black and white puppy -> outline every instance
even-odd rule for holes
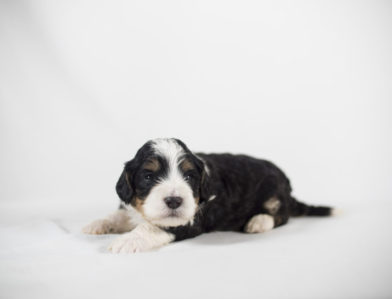
[[[287,223],[290,216],[329,216],[334,211],[328,207],[316,207],[307,205],[296,200],[291,194],[292,190],[288,179],[280,169],[270,162],[243,155],[219,154],[193,154],[184,143],[177,139],[155,139],[148,142],[141,147],[131,161],[127,162],[116,186],[116,190],[121,200],[120,209],[105,219],[95,221],[82,230],[86,233],[95,234],[124,233],[113,242],[109,249],[112,253],[128,253],[145,251],[158,248],[171,242],[195,237],[203,233],[214,231],[237,231],[249,233],[262,233]]]

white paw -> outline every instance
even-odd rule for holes
[[[87,234],[107,234],[113,232],[113,229],[112,224],[109,220],[103,219],[102,220],[98,220],[94,221],[88,225],[83,228],[82,231]]]
[[[174,235],[165,231],[146,222],[140,224],[131,232],[124,234],[115,240],[108,249],[113,253],[132,253],[148,251],[154,249],[161,247],[173,241],[174,239]]]
[[[142,237],[136,234],[128,233],[130,234],[125,234],[120,237],[116,238],[113,243],[109,246],[108,250],[113,253],[131,253],[142,252],[147,251],[153,249],[151,246],[150,242]]]
[[[251,218],[246,225],[244,230],[248,233],[260,233],[265,232],[271,230],[274,226],[274,219],[272,216],[265,214],[260,214]]]

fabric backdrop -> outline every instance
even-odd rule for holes
[[[392,221],[390,217],[392,189],[392,39],[392,6],[390,1],[149,1],[93,1],[1,0],[0,8],[0,298],[180,298],[386,298],[392,295],[390,280],[392,273]],[[114,186],[124,164],[146,140],[156,137],[178,137],[194,151],[243,153],[274,161],[290,177],[296,197],[308,203],[333,205],[344,210],[340,217],[325,219],[294,219],[286,226],[263,235],[248,236],[235,233],[216,233],[169,246],[157,252],[128,256],[109,255],[105,248],[115,236],[84,236],[79,232],[82,226],[113,211],[119,205]]]

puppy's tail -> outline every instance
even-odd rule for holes
[[[316,206],[308,205],[298,201],[294,198],[292,198],[291,207],[291,216],[328,216],[335,215],[337,210],[331,207],[321,206]]]

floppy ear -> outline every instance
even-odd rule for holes
[[[208,172],[206,162],[202,160],[198,157],[196,157],[196,164],[199,169],[200,169],[201,173],[200,195],[200,198],[199,203],[206,202],[209,198],[211,194],[210,193],[210,176]]]
[[[200,198],[199,203],[206,202],[208,201],[211,195],[210,184],[210,177],[204,167],[202,174],[200,190]]]
[[[125,166],[123,171],[116,185],[116,189],[117,193],[121,200],[127,204],[130,204],[133,194],[133,189],[131,185],[130,176],[127,169],[129,164],[129,161]]]

